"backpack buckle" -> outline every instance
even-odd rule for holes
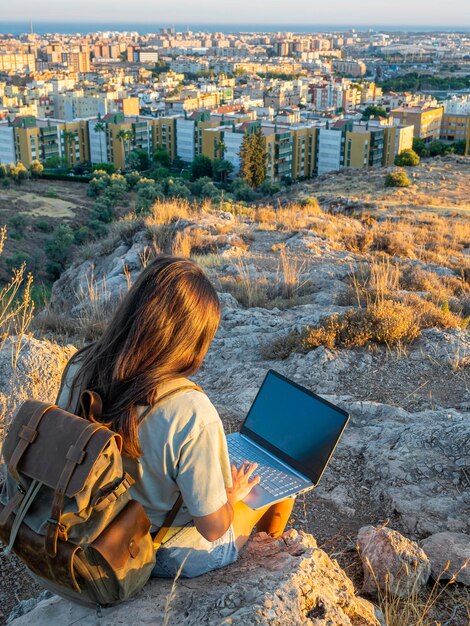
[[[68,537],[67,532],[65,525],[58,520],[51,518],[46,519],[47,523],[48,523],[57,527],[58,533],[60,535],[60,539],[64,541],[68,541]]]

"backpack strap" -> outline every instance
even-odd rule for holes
[[[67,460],[59,479],[54,495],[51,511],[51,516],[48,520],[48,526],[45,541],[45,545],[46,553],[53,559],[57,553],[57,541],[60,528],[60,519],[62,514],[65,492],[69,483],[76,466],[82,463],[85,456],[85,449],[87,444],[93,435],[99,430],[106,427],[97,425],[96,423],[90,423],[81,433],[78,439],[74,445],[70,446],[66,456]]]
[[[37,407],[33,412],[27,424],[22,426],[19,432],[19,440],[15,448],[8,464],[8,469],[15,481],[19,484],[20,480],[17,467],[20,461],[30,444],[34,442],[38,434],[37,429],[45,413],[49,410],[56,407],[54,404],[44,407],[44,403],[38,403]]]
[[[155,550],[159,549],[173,522],[178,512],[182,505],[183,501],[182,495],[180,493],[174,505],[165,518],[163,525],[160,528],[153,538],[153,543]]]

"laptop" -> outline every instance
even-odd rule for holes
[[[350,416],[345,411],[273,370],[269,370],[243,423],[240,432],[229,434],[227,440],[230,460],[238,466],[245,460],[259,464],[255,472],[261,479],[243,501],[254,510],[316,488],[345,428]]]

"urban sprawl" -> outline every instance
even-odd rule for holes
[[[156,153],[163,163],[182,172],[199,159],[202,164],[210,160],[223,183],[241,176],[251,136],[256,138],[264,171],[259,179],[281,184],[346,168],[364,168],[393,164],[398,154],[419,145],[422,152],[453,151],[468,155],[470,139],[470,34],[348,32],[310,35],[290,33],[212,33],[176,32],[171,28],[161,28],[159,33],[143,35],[133,32],[99,32],[88,34],[0,35],[0,165],[22,164],[26,169],[39,162],[45,169],[79,173],[105,163],[121,171],[146,170]]]

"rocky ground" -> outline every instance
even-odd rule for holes
[[[126,222],[89,254],[89,259],[72,267],[54,284],[50,306],[37,317],[34,328],[35,335],[68,346],[63,354],[68,359],[71,350],[98,335],[115,305],[148,259],[157,251],[192,254],[214,280],[223,304],[222,323],[197,379],[217,407],[228,431],[238,429],[268,369],[272,368],[346,408],[352,414],[347,430],[318,488],[297,501],[291,525],[312,534],[327,553],[334,556],[359,588],[362,583],[362,569],[355,548],[358,529],[368,524],[386,524],[417,541],[445,531],[470,536],[470,338],[463,319],[470,314],[468,278],[470,233],[469,206],[470,161],[454,157],[431,161],[413,171],[413,186],[407,191],[384,190],[382,170],[359,179],[351,171],[298,185],[276,199],[278,206],[253,209],[226,207],[224,211],[192,212],[180,205],[173,208],[175,220],[163,218],[158,209],[150,218]],[[417,297],[437,302],[441,310],[449,310],[463,322],[425,327],[413,343],[390,346],[370,344],[354,349],[317,347],[307,352],[277,353],[271,349],[278,339],[317,323],[326,316],[343,313],[357,304],[371,284],[359,286],[351,280],[363,267],[386,267],[386,293],[397,298]],[[424,623],[467,626],[469,595],[463,585],[444,592]],[[5,404],[15,392],[14,405],[23,395],[10,386],[6,365],[0,386]],[[38,343],[25,350],[40,362],[57,349]],[[14,584],[6,602],[11,606],[15,597],[26,597],[32,594]],[[41,394],[53,398],[55,378]],[[302,202],[293,209],[283,209],[288,200]],[[309,197],[317,196],[324,214]],[[402,237],[390,243],[391,232]],[[401,280],[392,280],[396,266]],[[16,571],[11,562],[3,572]],[[25,367],[22,381],[32,367]]]

